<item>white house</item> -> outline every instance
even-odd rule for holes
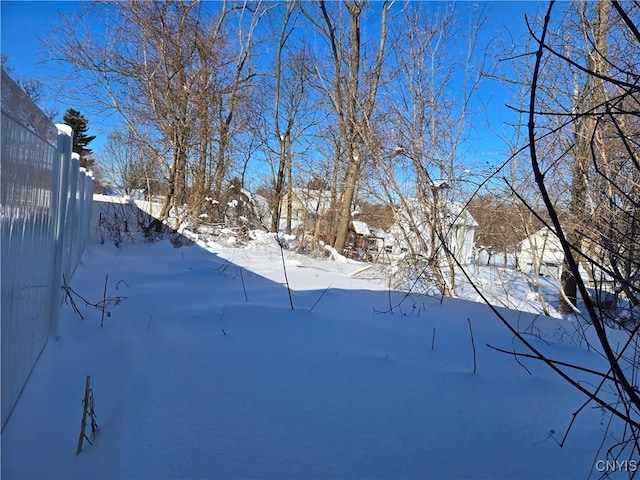
[[[424,206],[420,206],[416,200],[412,200],[409,204],[411,212],[397,211],[398,222],[390,227],[385,239],[385,246],[386,252],[392,255],[400,255],[412,250],[420,254],[428,255],[430,253],[424,251],[420,237],[427,240],[427,245],[432,235],[433,221],[427,213]],[[468,264],[472,261],[475,231],[478,225],[470,213],[465,209],[463,204],[447,200],[441,207],[439,212],[445,234],[446,245],[449,250],[461,264]],[[441,251],[441,256],[445,253]]]
[[[544,227],[521,241],[519,245],[518,262],[518,267],[522,272],[543,275],[559,276],[560,270],[565,257],[558,237],[548,227]]]
[[[291,209],[292,229],[303,228],[308,221],[314,221],[326,214],[329,210],[331,199],[331,191],[298,188],[294,188],[292,194],[291,201],[289,201],[289,196],[287,192],[283,196],[280,218],[280,229],[284,230],[286,227],[289,203],[291,203]]]

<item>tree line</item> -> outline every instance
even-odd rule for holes
[[[137,152],[141,164],[131,168],[162,174],[165,200],[162,217],[166,218],[172,208],[187,206],[188,214],[196,225],[205,207],[205,197],[218,198],[229,179],[237,176],[244,185],[248,171],[260,171],[260,185],[269,189],[274,229],[282,208],[282,201],[295,184],[316,175],[325,179],[332,198],[325,238],[340,251],[344,250],[351,213],[359,195],[380,193],[373,171],[394,160],[395,143],[404,145],[415,160],[415,171],[422,173],[420,164],[440,175],[455,175],[455,168],[464,160],[457,148],[465,134],[466,106],[480,76],[480,66],[471,66],[475,37],[468,42],[456,38],[457,18],[454,6],[414,3],[401,8],[389,2],[210,2],[104,2],[87,6],[94,27],[83,29],[81,18],[68,19],[56,54],[74,69],[73,78],[84,91],[91,89],[93,106],[117,111],[127,127],[113,136]],[[462,42],[468,58],[450,63],[445,56]],[[450,87],[464,75],[464,100]],[[106,25],[103,34],[95,26],[96,18]],[[386,138],[383,129],[391,129],[395,138]],[[402,175],[392,164],[389,174]],[[482,22],[483,10],[473,12]],[[256,158],[265,167],[256,169]]]
[[[621,18],[636,26],[637,6],[621,7],[624,17],[606,2],[563,4],[547,49],[557,55],[546,58],[544,82],[538,81],[536,136],[529,135],[527,115],[541,16],[530,15],[520,20],[529,32],[505,45],[484,30],[489,12],[487,4],[347,0],[343,2],[101,2],[88,5],[80,18],[68,18],[54,52],[73,70],[72,77],[94,109],[117,112],[126,127],[113,133],[106,151],[118,162],[129,186],[163,195],[162,221],[174,210],[198,227],[203,220],[224,221],[224,190],[231,185],[257,184],[268,199],[271,216],[270,229],[275,232],[284,213],[290,230],[294,188],[320,182],[329,206],[317,216],[323,231],[312,235],[342,252],[348,245],[348,229],[358,202],[388,206],[415,258],[427,265],[428,273],[444,294],[455,294],[456,257],[443,240],[449,235],[462,206],[481,219],[482,243],[507,252],[539,226],[553,223],[545,205],[550,201],[568,226],[569,243],[591,248],[590,254],[579,256],[580,267],[596,278],[637,275],[635,213],[637,194],[633,161],[607,161],[605,171],[593,160],[604,154],[634,152],[635,121],[607,123],[590,113],[609,104],[613,88],[603,77],[633,70],[615,63],[634,59],[638,48]],[[512,93],[510,104],[503,107],[514,112],[514,124],[503,126],[505,152],[487,164],[473,160],[475,138],[498,135],[488,131],[475,132],[478,116],[487,115],[477,100],[482,82],[496,82]],[[575,276],[565,264],[559,301],[564,312],[576,310]],[[532,177],[530,144],[536,143],[538,157],[544,159],[543,176],[549,186],[547,202]],[[628,117],[636,97],[628,94],[619,105]],[[627,284],[620,286],[635,300]]]

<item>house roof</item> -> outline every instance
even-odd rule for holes
[[[354,229],[356,234],[361,235],[367,236],[371,235],[371,233],[368,225],[364,222],[360,221],[352,220],[351,223]]]

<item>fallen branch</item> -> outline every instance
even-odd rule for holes
[[[63,273],[63,283],[62,288],[65,294],[65,300],[68,300],[74,312],[75,313],[80,316],[81,319],[84,320],[84,317],[77,306],[75,302],[72,294],[75,293],[68,285],[66,279],[66,277]],[[78,295],[86,304],[87,301]]]
[[[63,284],[61,287],[65,295],[65,301],[69,303],[73,311],[83,319],[85,318],[78,307],[78,300],[84,303],[84,307],[92,307],[101,311],[101,321],[100,325],[103,326],[104,316],[110,317],[111,313],[110,309],[118,305],[128,297],[124,296],[107,296],[107,287],[108,275],[106,275],[102,301],[96,302],[91,302],[68,285],[66,277],[63,274]],[[128,284],[122,280],[118,282],[116,289],[123,283],[128,286]]]

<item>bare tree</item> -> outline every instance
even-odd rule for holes
[[[585,3],[580,5],[583,31],[586,41],[592,45],[586,56],[586,68],[594,75],[587,75],[581,86],[576,79],[573,107],[575,114],[573,121],[574,151],[571,172],[571,187],[568,214],[572,219],[572,225],[566,229],[567,241],[573,245],[580,245],[582,236],[578,224],[584,224],[584,215],[589,185],[588,172],[595,140],[600,137],[600,147],[602,143],[598,130],[597,119],[594,115],[583,115],[584,112],[594,112],[604,105],[605,97],[605,87],[603,77],[607,72],[609,66],[607,60],[607,37],[609,29],[609,14],[611,5],[609,0],[596,2],[595,17],[591,23],[587,18]],[[576,309],[577,301],[577,280],[566,261],[564,262],[561,278],[559,308],[562,313],[570,313]]]
[[[98,37],[92,31],[76,28],[83,23],[75,19],[68,19],[63,40],[56,51],[74,70],[77,85],[105,93],[104,97],[93,99],[104,109],[113,109],[121,116],[129,129],[167,171],[167,197],[159,219],[166,220],[172,207],[182,205],[186,199],[186,168],[190,136],[193,129],[189,107],[188,93],[192,80],[188,72],[194,60],[195,46],[189,34],[190,14],[196,3],[119,2],[112,4],[94,5],[85,13],[103,20],[108,26],[105,37]]]
[[[198,60],[195,75],[197,79],[191,92],[195,106],[197,137],[196,144],[197,156],[191,202],[192,206],[192,223],[197,231],[203,210],[203,203],[207,193],[207,172],[211,156],[211,138],[213,133],[212,100],[215,96],[220,94],[216,88],[216,74],[219,67],[219,62],[216,58],[218,50],[222,50],[225,36],[222,30],[227,11],[225,3],[216,17],[211,18],[208,25],[199,22],[194,26],[192,34],[197,40],[195,46]]]
[[[310,64],[311,57],[303,40],[292,38],[300,11],[294,2],[286,2],[281,29],[278,37],[274,69],[273,131],[277,144],[277,155],[278,159],[274,182],[274,192],[272,212],[272,229],[277,232],[281,215],[285,184],[287,189],[287,233],[291,234],[291,201],[293,194],[293,164],[294,144],[302,134],[317,122],[310,114],[310,104],[312,97],[309,86]],[[290,44],[298,45],[295,49],[291,49]]]
[[[71,18],[65,28],[61,43],[55,50],[66,62],[74,67],[74,84],[98,93],[93,99],[99,108],[116,111],[143,146],[167,172],[167,193],[159,220],[165,220],[172,209],[178,213],[185,207],[191,208],[194,217],[198,219],[204,191],[210,188],[219,195],[231,159],[230,148],[234,122],[241,117],[237,110],[242,104],[245,86],[252,75],[248,70],[254,32],[261,13],[261,4],[233,4],[233,8],[228,8],[227,3],[205,4],[195,1],[182,2],[117,2],[92,5],[87,13],[105,22],[105,34],[97,37],[94,31],[76,28],[83,23]],[[212,169],[211,180],[207,179]]]
[[[361,18],[367,7],[368,2],[360,0],[349,0],[344,2],[344,10],[337,4],[328,4],[322,0],[313,4],[301,4],[308,19],[327,42],[331,58],[330,77],[317,70],[325,86],[325,92],[329,98],[337,116],[338,130],[338,148],[336,148],[336,161],[343,150],[345,162],[344,180],[338,210],[337,228],[334,246],[338,252],[343,252],[346,244],[353,203],[362,166],[365,160],[364,147],[366,131],[374,113],[383,66],[388,32],[387,17],[391,5],[385,0],[381,5],[376,5],[379,16],[378,44],[372,60],[367,64],[368,57],[362,42]],[[340,23],[344,13],[345,17],[344,25]]]
[[[220,91],[223,95],[217,95],[213,106],[217,137],[216,157],[212,189],[214,196],[218,196],[222,190],[223,183],[229,167],[234,125],[240,115],[241,107],[250,108],[249,98],[246,92],[246,88],[254,75],[250,68],[254,41],[254,34],[263,13],[261,1],[253,5],[245,2],[241,8],[237,9],[237,18],[235,22],[234,31],[237,37],[227,58],[230,68],[227,75],[223,75],[224,81],[221,86]],[[226,32],[230,37],[232,32]]]
[[[144,192],[147,200],[151,201],[153,196],[163,196],[165,185],[164,173],[161,166],[153,160],[152,155],[145,151],[145,147],[129,132],[114,131],[109,135],[100,162],[103,166],[108,182],[112,185],[120,189],[127,195],[133,195],[137,192]]]

